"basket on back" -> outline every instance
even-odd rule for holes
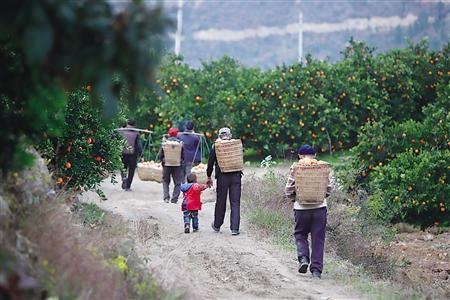
[[[161,183],[162,181],[162,167],[161,163],[157,163],[152,161],[148,162],[146,162],[138,163],[137,167],[137,171],[139,179],[143,181],[153,181]]]
[[[224,173],[242,171],[244,166],[243,159],[243,151],[242,142],[240,139],[222,140],[218,139],[215,143],[215,149],[217,160],[220,170]]]
[[[304,163],[301,161],[294,166],[295,188],[296,189],[297,201],[301,204],[318,204],[322,203],[326,195],[327,189],[329,182],[330,166],[328,163],[314,160],[311,164],[311,161]]]
[[[181,160],[182,142],[176,141],[168,141],[168,140],[163,142],[162,146],[164,153],[165,162],[165,166],[181,166]]]

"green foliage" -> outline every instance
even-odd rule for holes
[[[448,225],[448,213],[447,209],[450,204],[444,195],[449,193],[447,181],[450,175],[449,143],[450,125],[450,85],[443,80],[437,85],[436,100],[422,108],[423,119],[398,122],[381,121],[367,124],[362,128],[358,140],[358,145],[351,150],[356,156],[352,166],[346,165],[347,173],[337,173],[345,188],[355,189],[361,185],[369,188],[372,194],[367,204],[370,214],[379,219],[392,222],[407,222],[425,227],[431,225]]]
[[[435,224],[449,225],[450,215],[449,209],[450,205],[450,201],[448,197],[450,193],[450,186],[448,182],[450,175],[450,151],[447,149],[440,151],[424,151],[418,154],[413,151],[408,151],[400,154],[387,165],[378,168],[372,175],[373,179],[371,183],[372,190],[376,191],[378,196],[373,197],[370,204],[371,210],[381,218],[386,218],[390,221],[404,221],[426,227]]]
[[[122,167],[121,160],[121,151],[123,147],[123,139],[114,136],[113,131],[116,127],[114,123],[102,121],[101,112],[90,105],[90,93],[80,89],[70,94],[65,112],[65,116],[64,125],[60,127],[62,132],[59,138],[50,137],[41,144],[40,151],[44,157],[48,159],[50,168],[54,170],[54,175],[59,186],[77,190],[96,190],[102,196],[101,191],[97,189],[101,181],[111,174],[113,181],[115,176],[114,172]]]
[[[142,103],[135,112],[142,126],[155,130],[157,136],[163,133],[171,126],[182,127],[183,120],[194,119],[198,131],[203,133],[212,142],[219,127],[228,126],[232,127],[234,136],[239,136],[244,142],[245,147],[254,149],[260,154],[270,154],[283,158],[293,149],[306,142],[312,144],[322,152],[345,149],[357,144],[361,126],[380,123],[384,126],[391,126],[396,122],[411,120],[419,122],[426,116],[422,108],[437,101],[439,89],[448,84],[448,70],[450,62],[448,54],[450,46],[446,46],[440,51],[430,50],[425,42],[409,45],[406,49],[395,50],[375,56],[372,49],[361,42],[352,40],[344,52],[344,60],[334,64],[314,59],[308,55],[306,65],[296,64],[280,67],[267,71],[245,68],[228,57],[202,65],[201,69],[194,69],[183,63],[181,57],[170,57],[164,63],[156,83],[160,87],[157,91],[141,94]]]
[[[61,131],[62,111],[65,106],[64,91],[86,85],[96,95],[89,100],[98,107],[103,107],[104,115],[111,117],[116,109],[120,84],[127,86],[130,91],[128,98],[131,104],[135,103],[137,90],[151,82],[154,70],[161,52],[160,35],[164,30],[168,22],[162,17],[160,8],[149,9],[140,1],[132,1],[125,10],[117,13],[107,1],[70,1],[34,0],[20,1],[5,0],[1,2],[0,17],[0,62],[3,67],[0,77],[0,141],[2,148],[0,159],[0,170],[4,172],[20,169],[31,162],[25,151],[30,144],[35,144],[47,136],[57,136]],[[121,78],[120,82],[114,81],[111,74],[115,74]]]
[[[83,203],[81,204],[82,208],[83,220],[83,224],[90,226],[92,226],[99,225],[103,223],[105,218],[105,212],[99,207],[94,203]]]
[[[252,225],[256,226],[259,230],[263,230],[269,235],[271,239],[275,244],[287,249],[292,249],[294,245],[292,242],[292,238],[293,218],[288,216],[284,213],[275,211],[267,210],[263,208],[255,208],[248,213],[247,217]]]

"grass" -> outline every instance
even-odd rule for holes
[[[347,160],[351,157],[351,153],[347,150],[342,150],[344,151],[339,151],[335,152],[331,155],[328,153],[322,153],[317,155],[317,159],[323,160],[329,163],[334,167],[344,165]],[[244,152],[244,159],[247,165],[253,167],[260,167],[261,161],[268,155],[258,155],[255,150],[251,149],[245,149]],[[273,159],[277,164],[277,166],[289,166],[293,163],[294,159],[280,159],[275,158]]]
[[[71,206],[72,212],[68,211],[65,202],[71,203],[66,199],[58,199],[51,202],[45,202],[28,217],[25,227],[21,229],[26,240],[31,242],[33,246],[34,264],[33,269],[36,273],[31,275],[38,279],[48,296],[64,299],[178,299],[182,297],[164,292],[145,267],[144,261],[134,252],[136,240],[140,236],[135,236],[136,232],[130,233],[131,225],[120,217],[107,213],[92,203],[79,203]],[[147,242],[151,238],[149,233],[144,237]],[[0,250],[0,267],[3,260]]]
[[[292,238],[292,229],[293,223],[292,219],[285,214],[281,212],[273,211],[269,211],[262,209],[256,209],[251,211],[247,215],[248,220],[249,218],[250,223],[254,225],[258,230],[262,230],[270,239],[274,244],[283,248],[287,250],[295,250],[294,244]]]
[[[410,300],[421,299],[425,299],[426,297],[418,294],[409,288],[406,288],[392,283],[388,281],[374,280],[371,275],[366,272],[362,267],[354,265],[348,261],[342,259],[333,254],[328,254],[325,256],[326,262],[326,268],[325,273],[332,278],[349,286],[354,290],[366,295],[371,299],[378,299],[382,300],[386,299],[395,300],[412,299]]]
[[[105,212],[99,207],[94,203],[82,203],[83,221],[84,224],[90,226],[94,226],[99,225],[103,223],[105,219]]]

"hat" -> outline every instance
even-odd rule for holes
[[[219,135],[226,134],[231,134],[231,130],[229,128],[225,127],[223,129],[222,127],[219,131]]]
[[[219,138],[223,139],[229,138],[227,139],[231,138],[232,134],[231,136],[231,130],[229,128],[225,127],[224,127],[219,130]]]
[[[303,145],[298,149],[298,154],[301,155],[314,155],[316,154],[316,150],[315,152],[314,148],[307,144]]]
[[[175,137],[177,136],[179,131],[178,128],[172,127],[168,130],[168,133],[169,137]]]

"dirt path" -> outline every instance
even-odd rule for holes
[[[337,283],[326,278],[314,281],[309,274],[301,275],[296,272],[295,254],[283,252],[260,240],[256,234],[248,231],[245,221],[242,219],[240,236],[230,236],[228,215],[220,233],[214,233],[210,227],[213,217],[215,193],[210,189],[203,197],[204,206],[199,215],[200,223],[200,232],[185,234],[183,230],[183,219],[179,204],[163,203],[162,198],[162,186],[157,183],[140,181],[136,175],[132,187],[133,191],[129,192],[121,191],[119,184],[113,185],[106,180],[102,187],[109,200],[102,202],[92,193],[87,193],[84,198],[87,201],[94,201],[105,210],[118,214],[129,220],[146,220],[154,225],[154,236],[148,241],[139,243],[137,249],[139,255],[147,260],[148,269],[156,278],[162,287],[178,294],[184,295],[188,299],[361,299],[361,296],[343,288]]]

